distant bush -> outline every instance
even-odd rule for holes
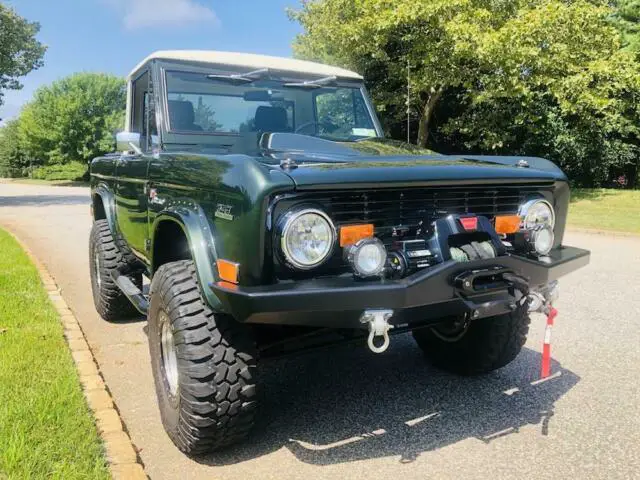
[[[124,80],[111,75],[96,73],[78,73],[54,82],[37,90],[31,102],[24,106],[18,117],[7,122],[0,130],[0,177],[30,177],[68,180],[82,175],[86,170],[84,162],[108,152],[115,151],[114,134],[124,124],[126,91]],[[76,162],[76,166],[63,167],[59,165]]]
[[[79,181],[86,179],[88,169],[88,165],[84,163],[75,161],[64,164],[54,164],[41,167],[34,169],[31,178],[45,180],[56,180]]]

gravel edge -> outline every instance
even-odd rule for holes
[[[86,401],[92,412],[98,432],[104,443],[106,457],[113,480],[137,480],[148,479],[144,466],[130,437],[123,421],[101,374],[98,365],[80,325],[77,319],[65,301],[57,284],[46,268],[19,237],[4,225],[4,230],[16,240],[36,268],[51,302],[59,314],[64,330],[64,335],[73,358]]]

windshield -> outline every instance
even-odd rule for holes
[[[167,71],[166,76],[170,130],[176,133],[190,133],[224,135],[233,135],[248,132],[266,133],[287,132],[320,137],[338,141],[355,141],[378,136],[361,87],[335,84],[335,79],[325,79],[306,81],[279,80],[272,78],[250,78],[239,76],[179,72]]]

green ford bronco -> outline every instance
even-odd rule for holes
[[[410,331],[429,361],[441,368],[464,375],[485,373],[506,365],[518,355],[527,337],[530,311],[548,311],[557,293],[557,278],[588,264],[590,252],[562,244],[569,201],[568,179],[554,163],[540,158],[441,155],[385,138],[360,74],[343,69],[304,61],[245,54],[199,51],[162,51],[147,57],[129,75],[125,131],[117,135],[118,152],[94,159],[90,165],[93,224],[89,248],[93,296],[98,313],[109,322],[146,314],[151,359],[162,422],[174,443],[187,454],[197,455],[246,439],[256,416],[260,384],[255,372],[258,360],[342,342],[360,342],[376,354],[386,351],[392,335]]]

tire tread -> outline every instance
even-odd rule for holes
[[[151,313],[156,311],[154,304],[162,305],[173,326],[180,380],[178,415],[177,424],[165,422],[168,434],[181,451],[193,456],[201,455],[240,441],[246,438],[255,420],[256,391],[254,373],[256,366],[254,344],[244,327],[231,318],[213,313],[201,296],[194,264],[189,259],[166,264],[160,267],[154,276],[151,286]],[[159,378],[159,373],[155,367],[156,389],[164,388]],[[164,422],[167,415],[176,414],[166,410],[162,416]],[[161,410],[168,407],[161,402]]]

